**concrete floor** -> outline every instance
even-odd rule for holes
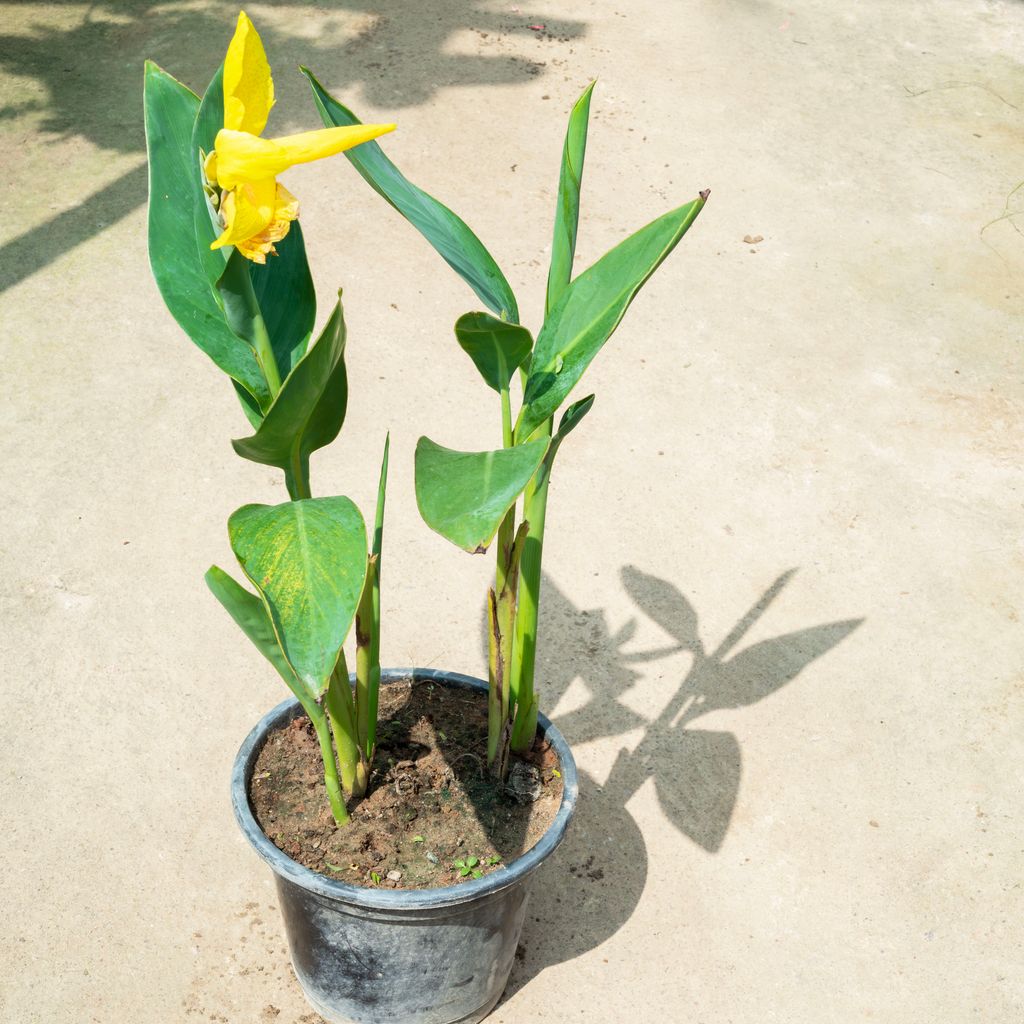
[[[1022,828],[1024,350],[1021,345],[1024,180],[1024,3],[1007,0],[836,3],[832,0],[448,0],[444,3],[253,3],[278,79],[274,134],[318,125],[296,62],[305,61],[365,118],[400,122],[385,147],[407,174],[458,210],[490,246],[518,292],[526,323],[538,326],[564,116],[584,84],[597,75],[579,257],[582,267],[652,216],[710,186],[713,197],[697,225],[642,295],[586,380],[598,403],[560,456],[550,511],[541,679],[544,704],[573,743],[586,779],[577,826],[536,890],[519,963],[495,1024],[547,1021],[784,1024],[1014,1024],[1024,1018]],[[231,564],[223,523],[237,505],[284,498],[278,475],[235,458],[227,440],[246,431],[230,387],[166,315],[147,268],[140,62],[150,56],[200,90],[222,56],[236,8],[228,3],[0,3],[0,343],[4,346],[2,570],[4,742],[0,743],[0,1020],[14,1024],[190,1022],[309,1024],[311,1015],[290,973],[269,873],[242,840],[230,815],[226,780],[238,742],[284,689],[206,592],[201,574],[212,561]],[[489,562],[459,554],[419,523],[411,490],[411,451],[420,432],[457,448],[497,439],[498,414],[448,329],[476,300],[404,222],[376,201],[341,158],[291,172],[322,300],[345,286],[353,394],[343,441],[314,460],[315,487],[370,505],[384,429],[393,440],[384,661],[482,670],[481,597]]]

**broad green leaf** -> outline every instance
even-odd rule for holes
[[[260,593],[272,620],[275,634],[286,659],[306,693],[315,699],[324,693],[355,614],[367,567],[367,548],[364,522],[356,506],[346,497],[328,497],[287,502],[276,506],[246,505],[229,518],[229,539],[243,571]]]
[[[574,106],[570,116],[563,149],[550,264],[547,285],[545,313],[549,313],[556,304],[571,280],[577,237],[580,195],[587,139],[588,122],[592,92],[596,83],[591,82]]]
[[[299,684],[280,647],[270,618],[262,599],[248,591],[217,566],[211,566],[204,577],[211,591],[255,646],[273,666],[300,700],[308,699],[306,692]]]
[[[406,179],[376,142],[370,141],[345,152],[345,156],[369,185],[412,224],[476,294],[485,305],[497,315],[518,323],[518,307],[510,286],[491,255],[472,231],[455,213]],[[348,126],[362,123],[352,112],[327,93],[309,69],[301,66],[300,71],[308,78],[323,122],[328,126]]]
[[[194,93],[154,64],[148,61],[145,70],[145,117],[149,166],[149,255],[154,277],[168,310],[193,342],[262,404],[269,404],[269,392],[251,348],[230,330],[210,284],[198,252],[196,236],[196,182],[199,171],[198,154],[192,151],[192,134],[200,103]]]
[[[547,318],[537,338],[516,430],[516,440],[527,437],[557,410],[616,328],[639,290],[681,239],[704,205],[705,197],[701,197],[663,215],[623,241],[571,282]]]
[[[300,226],[295,221],[285,238],[276,244],[276,255],[268,258],[266,264],[244,261],[272,344],[280,377],[284,379],[305,353],[314,326],[316,305],[313,285]],[[222,229],[214,220],[202,185],[201,174],[196,174],[196,229],[197,245],[211,285],[215,287],[224,271],[226,259],[233,250],[229,247],[211,251],[210,246]],[[223,126],[223,66],[213,77],[203,97],[193,131],[193,146],[198,166],[199,154],[213,151],[217,133]],[[248,417],[250,412],[243,395],[239,395]]]
[[[548,447],[548,438],[543,438],[514,447],[485,452],[459,452],[442,447],[422,436],[415,451],[415,487],[419,512],[428,526],[459,547],[474,553],[485,552],[503,518],[538,468]]]
[[[340,297],[318,340],[284,381],[276,398],[254,436],[231,441],[237,454],[252,461],[293,471],[298,467],[304,468],[312,452],[332,442],[339,433],[346,414],[348,391],[344,354],[346,333]]]
[[[519,325],[500,320],[485,312],[469,312],[458,318],[454,329],[459,344],[473,361],[487,385],[498,393],[507,388],[514,373],[529,356],[533,346],[532,336],[527,329]]]

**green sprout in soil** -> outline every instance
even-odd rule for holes
[[[468,877],[479,878],[483,876],[483,871],[478,867],[479,859],[473,855],[466,858],[454,861],[453,865],[459,872],[460,877]]]

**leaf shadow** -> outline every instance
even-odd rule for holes
[[[635,619],[613,633],[603,610],[579,609],[545,575],[538,678],[543,686],[542,700],[552,708],[578,677],[590,694],[583,706],[555,717],[556,724],[574,746],[643,729],[638,745],[620,752],[603,786],[582,771],[577,821],[559,852],[540,870],[537,886],[555,899],[537,902],[524,927],[523,943],[505,997],[509,997],[547,967],[574,958],[606,941],[629,920],[643,893],[648,867],[647,849],[641,832],[626,806],[650,778],[660,807],[669,822],[682,834],[710,854],[718,853],[727,835],[742,780],[742,755],[738,738],[730,732],[693,727],[694,721],[716,710],[750,707],[778,691],[857,629],[863,619],[839,620],[784,634],[736,649],[790,582],[796,570],[782,573],[710,653],[701,637],[698,611],[674,584],[630,565],[621,570],[622,585],[639,612],[658,626],[674,641],[670,646],[638,651],[625,649],[637,631]],[[637,668],[683,652],[691,654],[690,668],[657,718],[645,719],[622,699],[643,676]]]

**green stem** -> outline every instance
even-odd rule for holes
[[[379,689],[379,664],[374,681],[373,639],[374,632],[373,625],[374,614],[373,599],[376,576],[377,556],[372,554],[367,559],[367,571],[355,618],[356,646],[356,682],[355,701],[357,740],[360,749],[368,754],[371,748],[370,741],[371,693],[375,682]]]
[[[280,390],[282,382],[268,332],[261,313],[254,316],[254,339],[256,346],[257,359],[262,369],[272,397],[276,397]]]
[[[337,749],[343,789],[346,797],[359,797],[365,794],[367,779],[365,760],[361,755],[357,739],[357,730],[354,703],[344,651],[341,651],[327,690],[326,704]]]
[[[509,613],[508,589],[516,509],[514,504],[502,519],[497,534],[495,584],[488,592],[488,655],[489,677],[488,728],[488,764],[502,777],[507,757],[498,758],[499,752],[507,749],[507,734],[505,730],[510,698],[510,660],[512,639],[511,618],[514,614],[515,594],[511,596],[511,617]],[[512,422],[509,389],[507,385],[500,390],[503,445],[507,449],[513,445]]]
[[[326,788],[333,816],[339,826],[348,823],[349,817],[339,783],[337,764],[326,717],[319,706],[314,702],[305,708],[316,731],[324,764]]]
[[[504,689],[503,668],[499,660],[501,641],[496,592],[493,588],[489,588],[487,595],[488,629],[488,765],[494,768],[502,738],[504,719],[502,712],[502,693]]]
[[[502,415],[502,425],[503,445],[506,449],[513,445],[513,432],[509,388],[507,384],[500,392]]]
[[[309,462],[308,457],[304,457],[296,446],[291,455],[291,465],[284,471],[286,484],[291,500],[297,500],[311,498],[309,479]]]
[[[367,704],[367,737],[365,750],[368,761],[371,765],[375,750],[381,668],[380,663],[381,621],[381,581],[383,534],[390,441],[389,433],[386,437],[378,487],[372,553],[376,557],[371,604],[371,633],[369,657],[370,661],[370,681]]]
[[[268,386],[272,400],[276,397],[281,388],[282,383],[271,341],[252,283],[247,266],[243,266],[236,279],[240,288],[244,290],[244,299],[252,320],[252,339],[256,356]]]
[[[538,706],[534,690],[537,628],[542,567],[543,545],[551,461],[547,457],[524,492],[524,520],[530,524],[522,554],[520,566],[520,581],[511,671],[512,697],[515,703],[515,719],[511,741],[512,751],[525,754],[532,746],[536,731]],[[551,436],[552,424],[550,419],[534,436]]]

